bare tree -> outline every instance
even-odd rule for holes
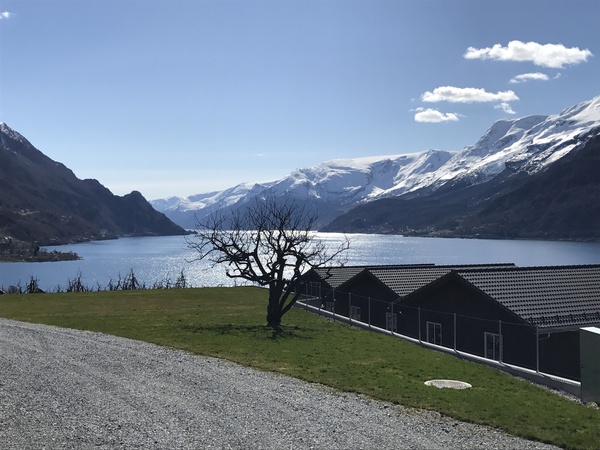
[[[215,265],[224,265],[228,277],[235,279],[241,278],[268,288],[267,325],[273,328],[278,328],[284,314],[290,310],[300,296],[307,281],[303,275],[310,269],[341,262],[342,253],[349,248],[349,240],[345,237],[336,248],[331,248],[315,237],[314,227],[317,216],[307,211],[305,207],[289,200],[278,201],[274,198],[260,199],[242,212],[232,212],[230,216],[219,214],[211,216],[203,222],[197,221],[196,237],[188,241],[188,246],[199,252],[199,259],[207,259]]]

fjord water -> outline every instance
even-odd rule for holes
[[[211,263],[197,260],[197,252],[187,247],[187,241],[194,237],[171,236],[167,237],[142,237],[92,242],[47,248],[48,250],[73,251],[83,258],[78,261],[35,263],[0,263],[0,289],[19,284],[24,287],[33,275],[43,290],[55,291],[60,286],[63,291],[69,280],[75,279],[80,272],[84,284],[91,288],[105,288],[111,280],[115,282],[133,270],[138,280],[151,287],[154,283],[169,279],[174,283],[182,269],[190,286],[231,286],[237,282],[226,277],[223,267],[211,267]],[[561,242],[547,241],[423,238],[386,235],[348,234],[351,244],[345,255],[348,265],[372,265],[426,263],[447,264],[510,263],[523,266],[589,264],[600,264],[600,243]],[[319,233],[317,237],[332,246],[339,244],[344,235],[336,233]]]

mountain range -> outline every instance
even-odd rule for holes
[[[5,246],[17,241],[46,245],[112,238],[127,235],[167,235],[182,234],[186,231],[162,214],[156,211],[142,195],[136,191],[122,197],[114,195],[97,181],[92,179],[80,180],[66,166],[49,158],[31,144],[27,139],[4,123],[0,123],[0,245]]]
[[[298,169],[283,179],[269,183],[243,183],[226,190],[196,195],[186,198],[175,197],[151,201],[154,207],[182,226],[188,228],[195,228],[195,219],[202,220],[214,212],[241,208],[257,197],[283,197],[296,199],[302,204],[307,203],[310,208],[318,211],[319,219],[317,225],[321,227],[327,224],[344,212],[361,203],[385,196],[411,191],[422,176],[435,171],[450,159],[451,153],[432,150],[418,154],[400,155],[381,157],[370,157],[330,161],[309,169]]]
[[[336,160],[323,163],[315,167],[295,170],[285,178],[269,183],[244,183],[223,191],[200,194],[185,198],[177,197],[151,201],[154,207],[185,228],[192,228],[212,213],[234,211],[245,207],[256,198],[270,197],[294,199],[319,213],[318,229],[328,231],[389,233],[438,236],[529,238],[600,240],[600,208],[596,205],[600,192],[600,96],[568,108],[556,115],[536,115],[510,120],[500,120],[493,124],[476,143],[456,152],[429,150],[420,153]]]

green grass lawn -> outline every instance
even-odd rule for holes
[[[257,288],[205,288],[201,289],[122,291],[68,294],[0,295],[0,316],[20,320],[102,332],[182,349],[198,354],[219,357],[264,370],[279,372],[313,382],[325,384],[341,390],[362,393],[375,398],[412,407],[434,410],[458,419],[501,428],[514,435],[550,443],[567,448],[600,448],[600,410],[586,407],[493,369],[419,347],[391,337],[342,325],[297,309],[290,311],[283,319],[282,333],[276,335],[264,325],[265,321],[267,292]],[[472,384],[474,388],[465,390],[440,389],[424,386],[424,381],[437,378],[462,380]]]

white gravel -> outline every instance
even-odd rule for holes
[[[262,372],[217,359],[203,357],[146,343],[100,334],[0,319],[0,449],[353,449],[446,449],[451,448],[480,449],[545,449],[554,447],[516,438],[494,429],[460,422],[429,412],[403,408],[357,395],[339,393],[331,389],[275,374]]]

